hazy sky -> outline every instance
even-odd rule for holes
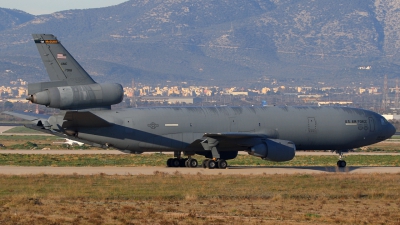
[[[103,7],[120,4],[129,0],[0,0],[0,8],[5,8],[18,9],[29,13],[34,15],[47,14],[59,11],[73,9],[77,9],[98,8]]]

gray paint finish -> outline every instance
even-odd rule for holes
[[[245,150],[249,147],[260,143],[267,138],[276,138],[293,141],[297,150],[334,150],[354,148],[372,144],[390,137],[394,131],[394,127],[381,116],[373,112],[360,109],[337,107],[282,107],[270,106],[268,107],[213,107],[209,108],[195,107],[141,108],[116,111],[96,111],[92,113],[108,121],[113,121],[113,126],[94,129],[77,129],[78,137],[87,138],[92,141],[111,144],[122,149],[127,148],[132,151],[187,150],[192,150],[189,146],[198,139],[204,139],[203,135],[207,133],[216,134],[224,134],[228,137],[220,137],[228,140],[234,145],[235,149],[219,148],[223,151],[236,150]],[[240,131],[231,131],[232,116]],[[128,126],[119,118],[131,118],[132,122]],[[234,139],[234,135],[239,133],[247,136]],[[347,121],[355,121],[355,125],[346,125]],[[165,124],[178,124],[178,126],[165,126]]]

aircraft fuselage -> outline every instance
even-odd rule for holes
[[[140,108],[106,111],[93,111],[96,115],[110,122],[113,126],[94,128],[76,127],[77,137],[98,143],[111,145],[122,150],[137,151],[172,151],[176,150],[191,151],[202,151],[202,146],[193,144],[197,140],[202,139],[205,133],[245,133],[259,135],[259,137],[244,138],[234,141],[230,140],[230,145],[219,146],[219,151],[228,151],[245,150],[246,147],[260,143],[266,138],[290,140],[295,144],[297,150],[335,150],[356,148],[376,143],[390,137],[394,131],[394,127],[378,114],[367,110],[341,107],[312,107],[306,106],[288,107],[267,106],[269,107],[174,107]]]

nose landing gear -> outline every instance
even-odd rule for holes
[[[348,152],[348,150],[335,150],[335,152],[339,154],[339,161],[337,161],[337,166],[340,168],[342,168],[346,167],[347,164],[345,160],[344,159],[344,152]]]
[[[337,166],[340,168],[342,168],[346,167],[346,161],[342,160],[340,160],[337,162]]]

